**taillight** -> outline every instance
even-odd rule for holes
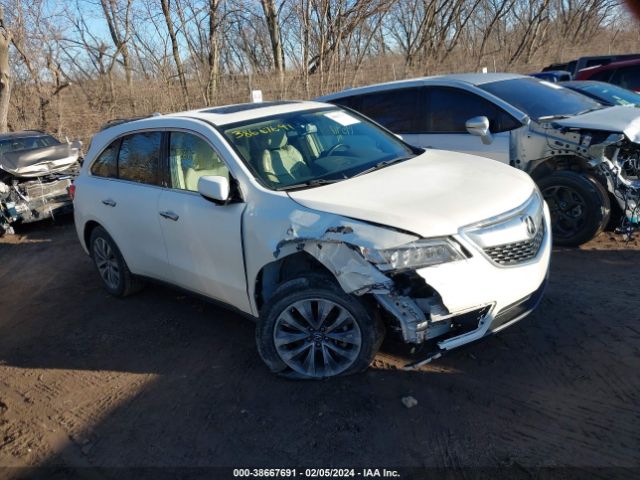
[[[72,200],[74,200],[75,196],[76,188],[75,184],[72,183],[68,188],[68,193]]]

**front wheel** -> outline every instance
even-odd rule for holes
[[[358,297],[346,294],[331,279],[309,276],[286,282],[263,307],[256,331],[256,342],[261,357],[273,372],[293,378],[306,379],[320,379],[359,372],[367,368],[377,353],[384,336],[384,328],[377,312]]]
[[[554,244],[562,246],[578,246],[590,240],[600,233],[607,223],[610,213],[610,204],[604,188],[597,184],[597,180],[585,174],[571,171],[558,171],[539,180],[538,185],[549,206],[550,211]]]

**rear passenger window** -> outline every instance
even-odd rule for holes
[[[454,88],[435,88],[428,88],[427,109],[427,132],[432,133],[467,133],[465,124],[467,120],[479,116],[486,116],[489,120],[491,133],[495,133],[512,130],[522,125],[505,111],[487,100],[473,93]]]
[[[421,88],[407,88],[363,95],[360,98],[359,111],[395,133],[421,133],[422,131],[424,112],[421,92]]]
[[[91,171],[92,175],[110,178],[117,178],[117,166],[116,157],[118,149],[119,139],[110,144],[100,155],[91,167]]]
[[[118,156],[118,175],[120,179],[141,183],[156,185],[160,185],[159,170],[161,143],[161,132],[143,132],[123,137]]]

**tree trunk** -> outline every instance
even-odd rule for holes
[[[3,7],[0,5],[0,134],[8,131],[8,116],[11,87],[11,78],[9,62],[9,46],[11,42],[11,35],[4,23],[4,14]]]
[[[182,91],[185,109],[189,110],[189,95],[184,70],[180,56],[178,43],[170,13],[168,0],[161,0],[161,5],[171,42],[172,46],[172,52],[177,71],[178,76]]]
[[[263,10],[269,33],[273,56],[274,68],[280,75],[282,79],[284,74],[285,60],[280,28],[275,4],[275,0],[261,0]]]
[[[208,35],[209,49],[208,61],[209,65],[209,72],[206,93],[206,101],[208,106],[213,105],[217,90],[217,86],[219,71],[219,50],[217,30],[217,8],[220,0],[209,0],[209,31]]]

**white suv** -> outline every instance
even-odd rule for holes
[[[144,277],[170,283],[231,306],[257,320],[256,339],[259,353],[272,371],[298,378],[321,378],[360,371],[370,364],[386,332],[413,344],[428,343],[436,355],[507,327],[527,315],[541,298],[548,269],[551,243],[548,210],[532,180],[523,172],[490,160],[459,153],[414,148],[359,115],[328,104],[309,102],[274,102],[228,106],[152,117],[109,126],[94,137],[74,190],[75,222],[80,241],[94,261],[107,291],[121,297],[136,291]]]

